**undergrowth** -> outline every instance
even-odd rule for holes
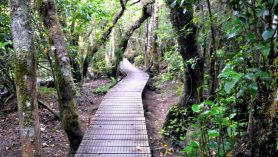
[[[41,87],[39,87],[39,93],[44,94],[55,94],[56,92],[55,88]]]
[[[117,79],[112,77],[111,80],[112,81],[108,83],[95,89],[94,92],[94,93],[99,94],[105,94],[115,85],[117,85],[115,84],[119,81]]]

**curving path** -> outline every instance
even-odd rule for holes
[[[97,112],[96,113],[88,130],[85,134],[82,142],[75,156],[76,157],[151,157],[151,153],[149,145],[142,100],[141,96],[144,88],[149,78],[148,74],[138,69],[125,59],[121,64],[121,70],[125,72],[128,75],[109,91],[105,96]]]

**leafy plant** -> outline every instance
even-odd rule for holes
[[[94,90],[94,93],[98,94],[102,94],[100,95],[105,94],[118,82],[118,80],[112,77],[111,80],[111,82],[99,87]]]

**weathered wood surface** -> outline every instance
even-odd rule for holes
[[[75,156],[76,157],[151,157],[151,153],[149,145],[142,101],[142,92],[149,78],[149,76],[144,72],[136,68],[125,59],[121,64],[121,70],[125,72],[127,76],[111,89],[104,98],[98,110],[93,118],[89,128],[85,134],[82,142]]]

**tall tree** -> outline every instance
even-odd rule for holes
[[[33,31],[31,27],[31,0],[12,0],[11,3],[12,19],[11,26],[13,38],[14,45],[14,49],[16,53],[15,70],[16,88],[18,108],[20,127],[20,133],[22,145],[22,157],[36,157],[41,156],[40,132],[38,112],[37,92],[36,77],[36,60],[34,42],[33,35]]]
[[[213,95],[215,91],[217,83],[217,76],[215,67],[216,61],[216,54],[215,56],[216,48],[216,37],[214,26],[213,16],[212,13],[211,4],[210,0],[206,0],[208,9],[210,24],[211,37],[212,41],[211,41],[210,58],[210,71],[209,71],[211,79],[209,93],[211,95]]]
[[[150,66],[150,60],[149,47],[150,43],[149,45],[149,38],[150,34],[149,36],[150,32],[149,30],[150,24],[150,20],[146,20],[145,29],[145,35],[144,33],[145,39],[145,43],[144,54],[145,52],[144,57],[144,62],[145,70],[148,71]]]
[[[152,43],[151,41],[152,45],[151,51],[152,61],[152,66],[153,64],[152,70],[154,73],[158,73],[159,71],[159,62],[158,45],[158,41],[157,43],[158,36],[157,29],[158,31],[159,15],[159,0],[156,0],[154,4],[153,14],[152,19],[153,17],[152,22]]]
[[[72,156],[76,151],[82,140],[83,136],[80,125],[79,116],[77,110],[76,102],[74,97],[75,95],[74,87],[71,70],[69,56],[66,47],[65,36],[58,20],[56,6],[54,0],[45,0],[39,4],[40,8],[40,12],[45,26],[49,32],[49,37],[54,46],[55,68],[55,84],[58,96],[60,114],[60,118],[62,122],[62,126],[67,134],[70,144],[70,156]]]
[[[179,104],[182,105],[188,105],[189,108],[191,104],[198,103],[202,97],[202,90],[198,90],[198,88],[202,89],[201,88],[203,84],[203,74],[204,60],[202,55],[198,51],[196,37],[197,28],[193,22],[193,4],[190,2],[184,2],[183,4],[179,4],[173,5],[175,0],[166,0],[166,4],[170,7],[170,19],[175,30],[177,35],[177,39],[179,48],[179,52],[183,59],[184,69],[185,81],[181,100]]]

